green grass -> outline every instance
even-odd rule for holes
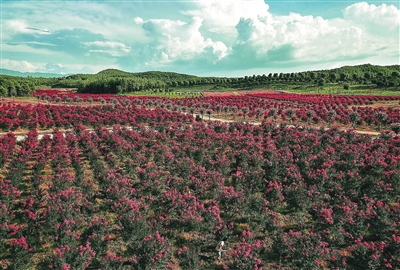
[[[138,91],[138,92],[123,94],[120,96],[147,96],[158,97],[177,98],[182,98],[197,97],[201,96],[199,92],[164,92],[156,93],[149,91]]]
[[[221,92],[230,91],[234,91],[237,89],[230,87],[219,86],[213,85],[200,85],[198,86],[190,86],[178,87],[170,88],[170,91],[177,92],[214,92],[212,91]]]
[[[291,92],[299,93],[314,94],[330,94],[351,95],[400,95],[400,88],[378,88],[374,85],[350,85],[350,88],[347,90],[344,89],[342,84],[335,83],[337,84],[327,84],[323,86],[311,85],[286,86],[283,90]]]

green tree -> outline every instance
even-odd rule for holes
[[[329,80],[332,82],[336,82],[338,78],[338,77],[337,73],[333,72],[329,74]]]
[[[5,87],[1,86],[0,87],[0,100],[4,97],[5,97],[7,93],[7,89]]]
[[[325,79],[321,78],[318,80],[318,86],[324,86],[326,82]]]
[[[340,81],[347,81],[348,79],[348,75],[345,73],[340,73]]]

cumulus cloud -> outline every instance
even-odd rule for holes
[[[155,19],[145,21],[139,17],[135,18],[135,22],[141,25],[153,42],[141,49],[141,53],[148,56],[146,63],[152,65],[159,63],[182,64],[190,62],[205,65],[213,64],[209,68],[228,70],[242,68],[271,67],[281,65],[299,65],[307,63],[329,62],[362,59],[384,54],[395,55],[398,50],[398,29],[399,11],[396,7],[383,4],[378,6],[361,3],[353,4],[344,9],[342,18],[329,19],[292,13],[286,16],[277,16],[269,11],[269,6],[262,0],[250,0],[246,1],[202,1],[189,4],[190,8],[182,13],[193,17],[190,21]],[[391,26],[384,28],[389,32],[384,33],[393,41],[389,46],[385,39],[371,31],[375,28],[380,28],[386,24]]]
[[[354,23],[364,25],[368,27],[371,26],[378,26],[382,30],[387,30],[391,31],[398,29],[400,22],[400,10],[393,5],[389,5],[383,4],[379,6],[371,5],[365,2],[353,4],[347,7],[343,11],[343,17],[347,20],[354,22]]]
[[[321,17],[305,16],[294,13],[284,16],[276,16],[262,8],[263,4],[259,1],[251,1],[255,8],[249,8],[250,12],[239,18],[235,26],[236,38],[227,57],[221,63],[220,68],[227,67],[236,67],[240,64],[249,68],[274,66],[282,64],[293,64],[336,61],[363,59],[381,54],[398,54],[399,11],[396,7],[383,4],[381,6],[369,5],[365,3],[360,3],[349,6],[343,12],[343,18],[339,18],[327,20]],[[240,8],[242,3],[228,2],[226,8],[228,17],[235,18],[237,9],[231,9],[232,5]],[[389,25],[385,28],[387,40],[376,34],[371,30],[382,29],[383,25]],[[223,6],[225,2],[207,3],[205,10],[210,10],[210,7]],[[232,25],[233,19],[225,24]],[[388,39],[392,41],[388,46]],[[228,13],[233,10],[232,16]]]
[[[268,12],[269,6],[262,0],[227,1],[220,1],[206,0],[204,1],[200,1],[193,3],[194,8],[183,12],[185,14],[196,16],[204,19],[204,24],[208,31],[223,34],[235,34],[235,27],[241,18],[253,18],[259,16],[264,16],[269,14]]]
[[[350,5],[342,10],[342,16],[330,19],[293,13],[282,16],[276,15],[263,0],[233,0],[225,1],[205,0],[203,1],[177,1],[177,7],[163,6],[166,10],[159,14],[153,1],[140,3],[127,3],[81,2],[62,2],[62,8],[50,3],[39,3],[34,7],[28,2],[10,1],[3,4],[8,10],[3,21],[3,57],[14,60],[31,59],[31,63],[40,63],[41,68],[46,69],[45,63],[64,63],[60,68],[74,64],[89,65],[94,70],[101,65],[117,67],[128,70],[158,69],[191,72],[195,73],[200,70],[223,70],[227,71],[285,66],[316,65],[315,63],[344,63],[358,60],[362,63],[385,58],[385,63],[399,61],[399,26],[400,10],[393,5],[373,5],[363,2]],[[34,69],[26,63],[20,62],[12,64],[19,68]]]
[[[257,60],[266,62],[270,61],[275,62],[297,61],[300,59],[303,61],[314,61],[329,60],[345,56],[354,56],[369,47],[363,42],[367,37],[360,28],[350,26],[342,28],[337,26],[333,23],[320,17],[304,16],[292,13],[288,16],[277,17],[269,15],[255,18],[241,19],[237,25],[238,37],[233,49],[233,54],[242,54],[248,51],[253,51],[253,57],[248,60]],[[280,57],[273,57],[277,53],[281,53]]]
[[[212,54],[213,58],[213,61],[217,61],[226,56],[228,48],[223,43],[218,41],[216,42],[209,38],[204,38],[199,30],[202,25],[203,19],[196,16],[186,22],[179,20],[157,19],[153,19],[145,21],[139,18],[134,19],[137,23],[141,23],[144,30],[151,41],[148,45],[144,46],[140,49],[141,56],[147,58],[147,65],[172,63],[177,60],[182,61],[189,61],[202,55],[205,53]]]

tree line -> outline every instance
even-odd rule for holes
[[[20,77],[4,75],[0,75],[0,96],[26,96],[32,94],[36,88],[78,88],[78,92],[85,93],[104,93],[119,94],[150,90],[157,91],[170,91],[181,88],[189,88],[197,86],[243,88],[266,87],[276,84],[317,85],[322,86],[328,83],[359,84],[373,84],[377,87],[395,87],[400,86],[400,65],[386,66],[378,66],[367,64],[356,66],[347,66],[335,69],[328,70],[310,71],[286,73],[273,73],[232,78],[224,77],[200,77],[192,75],[182,74],[171,72],[152,71],[135,73],[126,72],[114,69],[108,69],[95,74],[77,74],[55,78],[48,78]]]

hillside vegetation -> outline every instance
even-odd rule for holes
[[[122,94],[133,93],[141,91],[151,91],[157,93],[162,92],[185,91],[217,90],[226,88],[243,89],[265,88],[276,89],[301,90],[329,85],[347,90],[352,86],[360,88],[376,89],[389,88],[395,91],[400,84],[400,65],[380,66],[367,64],[357,66],[345,66],[340,68],[328,70],[309,71],[292,73],[273,73],[240,77],[201,77],[171,72],[152,71],[135,73],[126,72],[114,69],[108,69],[95,74],[76,74],[64,77],[54,78],[46,78],[20,77],[4,75],[0,75],[0,96],[25,96],[31,94],[35,88],[77,88],[80,93],[101,93]]]

